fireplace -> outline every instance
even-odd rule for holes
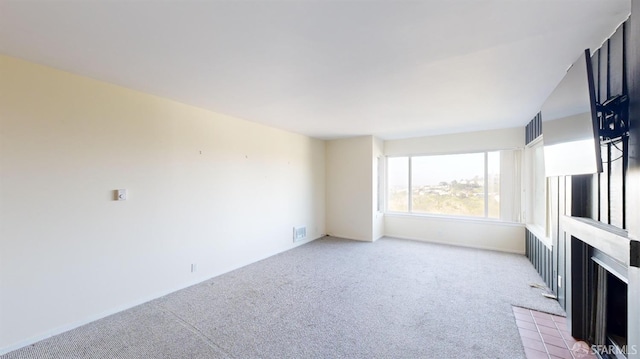
[[[607,318],[605,333],[608,341],[620,348],[626,348],[627,344],[627,284],[612,274],[608,272],[607,283],[606,319]]]
[[[628,347],[628,317],[627,288],[629,267],[635,264],[636,255],[625,231],[587,218],[564,216],[562,223],[565,231],[570,239],[570,262],[569,266],[571,275],[570,294],[571,298],[566,307],[571,332],[574,337],[587,341],[597,350],[600,357],[606,359],[625,358]]]
[[[592,278],[594,282],[589,286],[595,289],[594,298],[591,311],[591,341],[599,351],[600,356],[605,359],[622,358],[626,357],[627,345],[627,322],[628,318],[627,305],[627,271],[624,266],[597,249],[591,247],[593,269],[595,274]]]

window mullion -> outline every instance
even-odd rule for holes
[[[489,202],[488,197],[489,189],[488,162],[488,152],[484,152],[484,217],[487,218],[489,213]]]
[[[410,155],[408,158],[409,163],[408,164],[408,171],[409,169],[408,178],[408,213],[412,213],[412,201],[413,197],[412,184],[412,158]]]

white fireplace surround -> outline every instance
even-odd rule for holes
[[[563,230],[568,234],[579,239],[589,245],[604,253],[622,264],[627,269],[630,265],[630,249],[631,243],[627,231],[589,218],[566,216],[561,217],[561,225]]]

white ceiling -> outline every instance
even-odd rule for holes
[[[536,113],[570,65],[587,46],[594,51],[629,16],[630,0],[529,0],[309,1],[14,1],[0,0],[0,52],[9,55],[222,113],[319,138],[334,138],[369,134],[388,139],[497,128],[524,126]]]

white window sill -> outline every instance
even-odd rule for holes
[[[546,235],[546,231],[545,230],[542,226],[534,224],[526,224],[527,231],[528,230],[533,234],[546,246],[550,249],[552,249],[552,239]]]
[[[394,212],[385,212],[384,216],[391,217],[399,217],[419,219],[430,219],[443,221],[460,222],[485,223],[489,223],[497,225],[506,226],[516,226],[521,227],[525,224],[517,222],[505,221],[500,219],[479,217],[452,216],[442,215],[416,213]]]

